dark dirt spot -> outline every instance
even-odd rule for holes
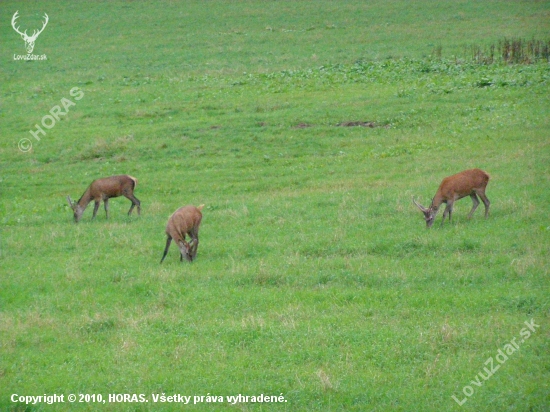
[[[390,125],[388,124],[381,124],[374,122],[368,122],[355,121],[351,122],[345,122],[339,123],[335,126],[346,127],[368,127],[372,128],[377,127],[382,127],[385,129],[389,129]]]
[[[358,127],[356,126],[364,127],[368,127],[372,128],[376,127],[380,127],[382,126],[375,123],[376,122],[368,121],[367,122],[361,121],[346,121],[348,122],[343,122],[338,124],[338,126],[345,127]]]
[[[293,128],[298,129],[302,129],[310,127],[312,127],[312,126],[306,123],[300,123],[294,126],[293,127]]]

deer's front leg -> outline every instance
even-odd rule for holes
[[[95,219],[98,209],[100,205],[100,201],[98,200],[99,201],[95,201],[93,213],[92,219]]]

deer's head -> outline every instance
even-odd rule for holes
[[[421,205],[413,198],[413,201],[416,206],[423,212],[424,216],[427,226],[427,228],[429,228],[433,225],[437,212],[437,208],[434,207],[433,204],[428,208],[425,207]]]
[[[78,203],[72,201],[69,195],[67,198],[68,202],[74,213],[74,217],[75,223],[78,223],[81,218],[83,214],[84,210]]]
[[[19,16],[18,15],[18,11],[16,11],[12,18],[11,24],[14,30],[19,34],[20,34],[24,41],[25,41],[27,53],[32,53],[34,48],[35,42],[39,34],[43,31],[47,24],[49,19],[46,13],[44,15],[44,20],[42,28],[38,30],[33,30],[33,34],[31,36],[27,35],[27,30],[21,32],[17,26],[16,28],[16,20]]]
[[[191,248],[190,244],[184,240],[180,241],[182,242],[178,242],[178,244],[182,257],[184,257],[187,261],[191,262],[192,261]]]

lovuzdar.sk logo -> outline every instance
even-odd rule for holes
[[[25,43],[25,46],[27,53],[26,55],[18,55],[14,54],[14,60],[46,60],[47,58],[45,54],[39,55],[32,54],[35,46],[35,41],[45,28],[48,23],[49,19],[48,15],[44,12],[44,20],[41,29],[34,29],[32,35],[28,35],[26,30],[23,32],[21,32],[18,25],[16,21],[19,16],[17,10],[13,15],[11,23],[14,30],[21,36]]]

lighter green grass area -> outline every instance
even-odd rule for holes
[[[8,24],[0,25],[0,87],[0,409],[8,411],[139,410],[433,411],[550,410],[549,224],[550,178],[550,69],[547,62],[519,66],[473,65],[466,51],[469,44],[488,45],[505,37],[546,38],[550,25],[549,2],[497,1],[194,2],[1,2],[0,15],[5,23],[19,9],[21,25],[39,25],[43,11],[51,18],[33,52],[49,56],[42,62],[13,61],[13,54],[24,54],[24,43]],[[492,175],[486,192],[491,202],[490,218],[483,220],[483,204],[469,221],[470,199],[456,202],[452,222],[428,230],[411,197],[428,204],[443,177],[477,166]],[[77,226],[65,197],[78,198],[94,178],[125,173],[139,178],[135,193],[142,203],[142,216],[126,216],[131,203],[124,198],[112,199],[108,222],[101,207],[94,222],[90,206]],[[184,204],[205,204],[197,261],[181,263],[175,246],[160,266],[167,218]],[[10,396],[54,394],[147,394],[148,403],[12,404]],[[151,394],[184,395],[284,395],[285,403],[198,404],[193,406],[153,402]],[[492,357],[520,333],[531,318],[539,325],[491,378],[472,385]],[[77,86],[85,95],[37,142],[29,132]],[[23,154],[16,145],[23,137],[31,139],[33,150]],[[373,122],[374,127],[343,127],[345,122]],[[442,47],[442,58],[431,56],[435,47]],[[474,388],[470,397],[463,394],[465,385]],[[460,407],[451,396],[467,401]]]

